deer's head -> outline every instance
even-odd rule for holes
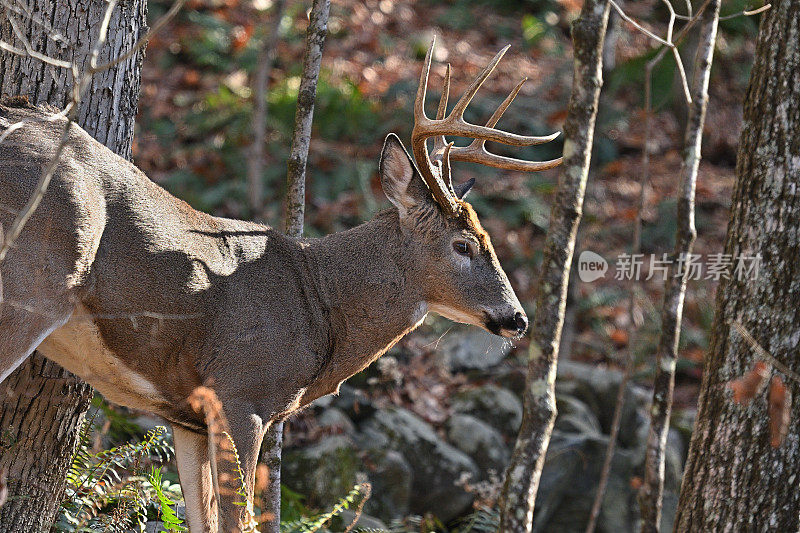
[[[502,49],[470,86],[448,115],[447,110],[450,70],[448,66],[436,119],[428,119],[423,108],[434,43],[432,42],[426,57],[414,108],[415,122],[412,134],[412,148],[417,165],[412,160],[397,137],[391,133],[385,141],[380,164],[380,174],[385,194],[398,210],[400,223],[409,243],[417,249],[414,257],[422,258],[417,271],[424,273],[421,283],[429,309],[455,321],[476,325],[496,334],[508,337],[520,337],[528,327],[528,320],[497,258],[490,239],[482,227],[473,208],[464,199],[475,180],[453,187],[450,161],[466,161],[480,163],[497,168],[530,171],[549,169],[560,164],[561,159],[543,162],[525,161],[497,155],[486,151],[486,140],[519,146],[529,146],[550,141],[559,134],[542,137],[522,136],[495,129],[495,125],[518,93],[525,81],[521,81],[497,109],[485,126],[470,124],[462,118],[466,107],[509,47]],[[473,138],[473,142],[467,147],[455,147],[445,140],[445,135]],[[431,137],[434,141],[433,153],[428,152],[427,141]]]

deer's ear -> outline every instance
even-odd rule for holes
[[[417,172],[410,157],[398,137],[393,133],[386,136],[379,165],[379,170],[383,191],[392,204],[398,208],[402,217],[409,208],[422,202],[428,201],[430,194],[426,186]]]
[[[463,200],[470,191],[477,180],[475,178],[471,178],[471,179],[463,183],[454,186],[454,191],[456,195],[459,199]]]

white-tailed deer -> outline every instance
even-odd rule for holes
[[[528,162],[490,154],[483,149],[486,140],[522,146],[544,143],[555,137],[524,137],[493,128],[520,89],[520,83],[483,127],[464,122],[463,111],[503,55],[502,49],[446,116],[449,68],[436,120],[427,118],[423,108],[433,45],[426,58],[415,103],[412,145],[417,167],[394,134],[387,136],[378,168],[384,191],[393,206],[356,228],[319,239],[292,240],[267,226],[210,216],[171,196],[137,169],[73,125],[48,191],[0,266],[4,299],[0,307],[0,379],[4,379],[36,349],[91,384],[112,402],[155,413],[172,423],[179,470],[191,532],[240,529],[244,508],[223,494],[218,503],[213,494],[206,422],[186,401],[198,387],[214,390],[229,423],[251,499],[258,451],[267,426],[323,395],[335,392],[342,381],[363,369],[421,322],[429,311],[512,338],[523,334],[529,322],[472,207],[463,200],[473,181],[453,187],[450,176],[450,160],[481,162],[500,169],[537,170],[554,167],[561,161]],[[30,121],[0,144],[0,221],[6,229],[33,193],[40,175],[58,147],[65,122],[37,107],[0,105],[0,130],[24,120]],[[476,139],[461,149],[445,142],[445,134]],[[433,153],[427,153],[426,139],[434,137]]]

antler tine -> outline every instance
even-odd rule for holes
[[[436,120],[439,121],[443,120],[446,114],[447,106],[449,95],[450,81],[451,67],[448,62],[447,66],[442,92],[436,116]],[[434,155],[434,161],[436,158],[436,154],[442,154],[447,143],[444,135],[434,137],[432,154]]]
[[[528,161],[502,156],[488,152],[485,148],[486,139],[476,138],[471,144],[465,147],[456,147],[451,151],[450,156],[453,161],[458,161],[479,163],[497,168],[521,171],[536,171],[549,169],[561,164],[562,158],[542,162]],[[486,127],[493,128],[498,122],[520,91],[522,87],[527,81],[527,77],[521,80],[495,111],[487,122]],[[551,134],[551,140],[556,138],[560,133]]]
[[[454,143],[451,141],[445,145],[443,155],[441,166],[441,174],[444,184],[448,187],[448,191],[454,195],[451,175],[450,160],[450,153]]]
[[[420,77],[419,85],[414,104],[414,113],[415,117],[423,118],[427,118],[424,108],[424,104],[426,96],[426,92],[433,51],[435,44],[436,37],[434,35],[426,55],[424,65]]]
[[[428,118],[425,113],[424,106],[427,84],[435,41],[434,35],[426,56],[414,105],[414,115],[415,121],[412,133],[412,149],[420,174],[428,186],[435,199],[448,217],[453,217],[459,215],[460,207],[452,192],[452,186],[448,187],[442,178],[436,175],[444,169],[439,161],[435,172],[427,148],[427,138],[437,135],[430,132],[432,126],[435,122]],[[444,106],[440,100],[440,108],[446,107],[446,95],[449,89],[449,74],[445,83],[447,89],[443,94]],[[447,165],[449,173],[449,161]]]
[[[526,82],[528,78],[526,77],[521,80],[495,111],[485,125],[487,128],[493,128],[516,97],[522,87]],[[481,138],[475,138],[470,145],[463,147],[456,147],[452,154],[457,161],[457,154],[461,152],[479,149],[485,146],[486,140]],[[439,156],[442,152],[435,149],[431,154],[435,157]],[[443,152],[443,145],[441,148]]]
[[[443,86],[442,93],[437,111],[436,120],[441,120],[445,117],[446,111],[449,96],[450,80],[451,70],[451,66],[448,62]]]
[[[510,45],[507,45],[499,51],[476,79],[471,84],[453,108],[451,115],[459,119],[463,119],[464,112],[474,96],[510,47]]]
[[[516,97],[520,91],[523,85],[527,82],[528,78],[524,77],[510,93],[496,110],[487,122],[485,126],[493,128]]]
[[[426,96],[426,91],[432,56],[436,38],[434,35],[427,53],[422,71],[420,76],[420,80],[414,104],[414,117],[415,121],[412,133],[412,151],[418,166],[419,170],[426,182],[431,181],[435,181],[431,168],[431,161],[427,149],[427,137],[423,132],[424,128],[429,125],[430,121],[425,113],[424,104]]]

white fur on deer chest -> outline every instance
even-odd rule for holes
[[[156,406],[165,401],[154,385],[143,376],[124,364],[105,344],[89,312],[83,306],[78,306],[69,321],[63,326],[52,333],[38,348],[44,355],[89,383],[111,401],[124,406],[146,410],[156,410]]]

